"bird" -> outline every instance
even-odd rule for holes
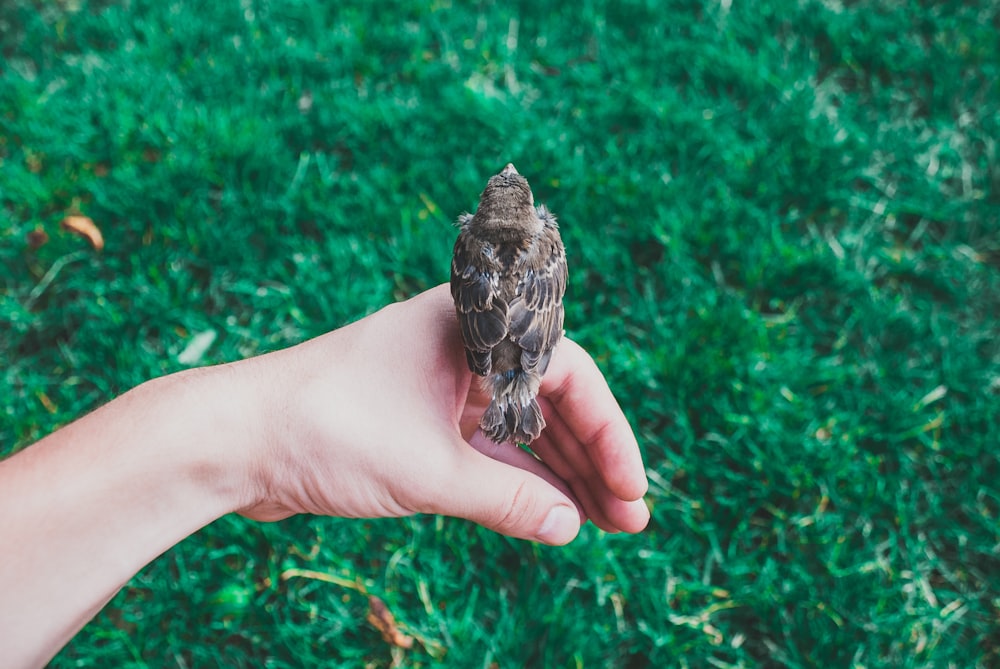
[[[489,179],[474,214],[464,213],[458,217],[459,233],[454,246],[450,277],[450,284],[468,367],[480,380],[490,402],[479,423],[483,433],[495,443],[513,442],[527,445],[539,436],[546,424],[536,397],[554,350],[564,334],[564,296],[568,279],[566,256],[556,217],[543,205],[537,206],[527,179],[510,163]]]

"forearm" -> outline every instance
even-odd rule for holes
[[[182,538],[246,502],[246,479],[233,456],[251,435],[247,419],[248,396],[239,396],[241,384],[229,382],[233,371],[222,367],[179,374],[148,382],[0,464],[0,643],[7,666],[40,666],[76,633],[139,569]]]

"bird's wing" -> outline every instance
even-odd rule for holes
[[[509,308],[510,324],[510,338],[522,348],[521,364],[524,370],[544,374],[553,350],[562,335],[564,318],[563,297],[566,288],[568,273],[565,253],[554,217],[543,208],[539,208],[539,215],[546,224],[536,241],[535,252],[527,254],[523,273],[518,285],[517,296],[512,300]]]
[[[491,368],[491,350],[506,337],[508,330],[508,304],[499,296],[501,267],[499,261],[494,257],[490,246],[478,240],[463,230],[456,241],[452,260],[450,285],[470,370],[481,376],[487,375]]]

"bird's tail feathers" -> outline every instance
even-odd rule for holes
[[[491,394],[492,400],[481,420],[480,425],[485,435],[497,444],[508,441],[528,444],[538,437],[546,424],[536,399],[541,379],[537,373],[520,371],[514,371],[502,374],[492,374],[484,380],[487,392]]]

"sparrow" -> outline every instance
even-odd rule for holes
[[[528,181],[510,163],[498,174],[490,178],[480,197],[476,214],[463,213],[458,219],[459,233],[453,251],[450,285],[469,369],[482,378],[482,387],[491,400],[479,424],[484,434],[496,443],[510,442],[530,444],[546,425],[536,398],[553,351],[563,335],[564,313],[563,300],[568,274],[565,252],[555,216],[543,206],[536,206]]]

